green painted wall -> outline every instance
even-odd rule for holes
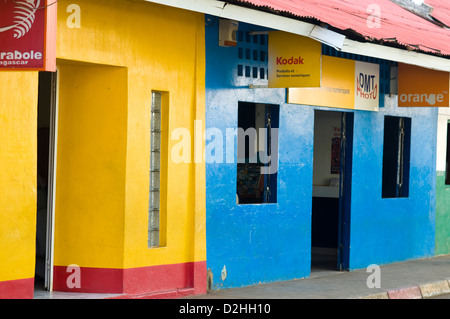
[[[445,172],[438,171],[436,180],[437,184],[436,191],[436,237],[435,241],[436,245],[435,250],[436,255],[449,254],[450,252],[450,185],[445,185]]]

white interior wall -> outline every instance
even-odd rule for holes
[[[316,112],[315,115],[316,116],[314,128],[314,153],[313,182],[313,186],[330,186],[330,179],[335,178],[339,178],[339,174],[331,174],[331,161],[332,139],[334,137],[340,137],[341,119],[341,112]]]

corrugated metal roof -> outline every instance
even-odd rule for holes
[[[426,0],[426,4],[427,4],[434,8],[431,14],[432,17],[442,22],[446,25],[450,27],[450,2],[447,0]]]
[[[357,39],[374,42],[382,42],[388,45],[400,45],[410,50],[414,50],[450,57],[450,29],[439,26],[411,12],[388,0],[233,0],[227,2],[243,6],[248,6],[260,10],[269,11],[279,15],[288,16],[303,20],[314,20],[318,23],[324,23],[331,29],[343,31],[349,37],[353,36]],[[450,26],[450,0],[425,0],[426,3],[434,8],[430,16]]]

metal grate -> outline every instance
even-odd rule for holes
[[[245,85],[250,84],[263,85],[267,85],[268,77],[268,36],[267,32],[255,31],[251,30],[247,24],[240,24],[240,29],[237,33],[237,59],[238,63],[237,68],[237,76],[241,83]]]
[[[159,220],[160,214],[160,180],[161,148],[161,93],[156,92],[152,92],[151,119],[151,129],[150,136],[151,134],[150,149],[150,178],[149,201],[149,209],[148,242],[148,247],[158,247],[159,245],[160,224]]]

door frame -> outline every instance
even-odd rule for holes
[[[341,149],[339,193],[339,211],[338,234],[338,254],[337,267],[339,271],[349,270],[350,242],[350,227],[351,205],[352,164],[353,152],[354,112],[341,112]]]

